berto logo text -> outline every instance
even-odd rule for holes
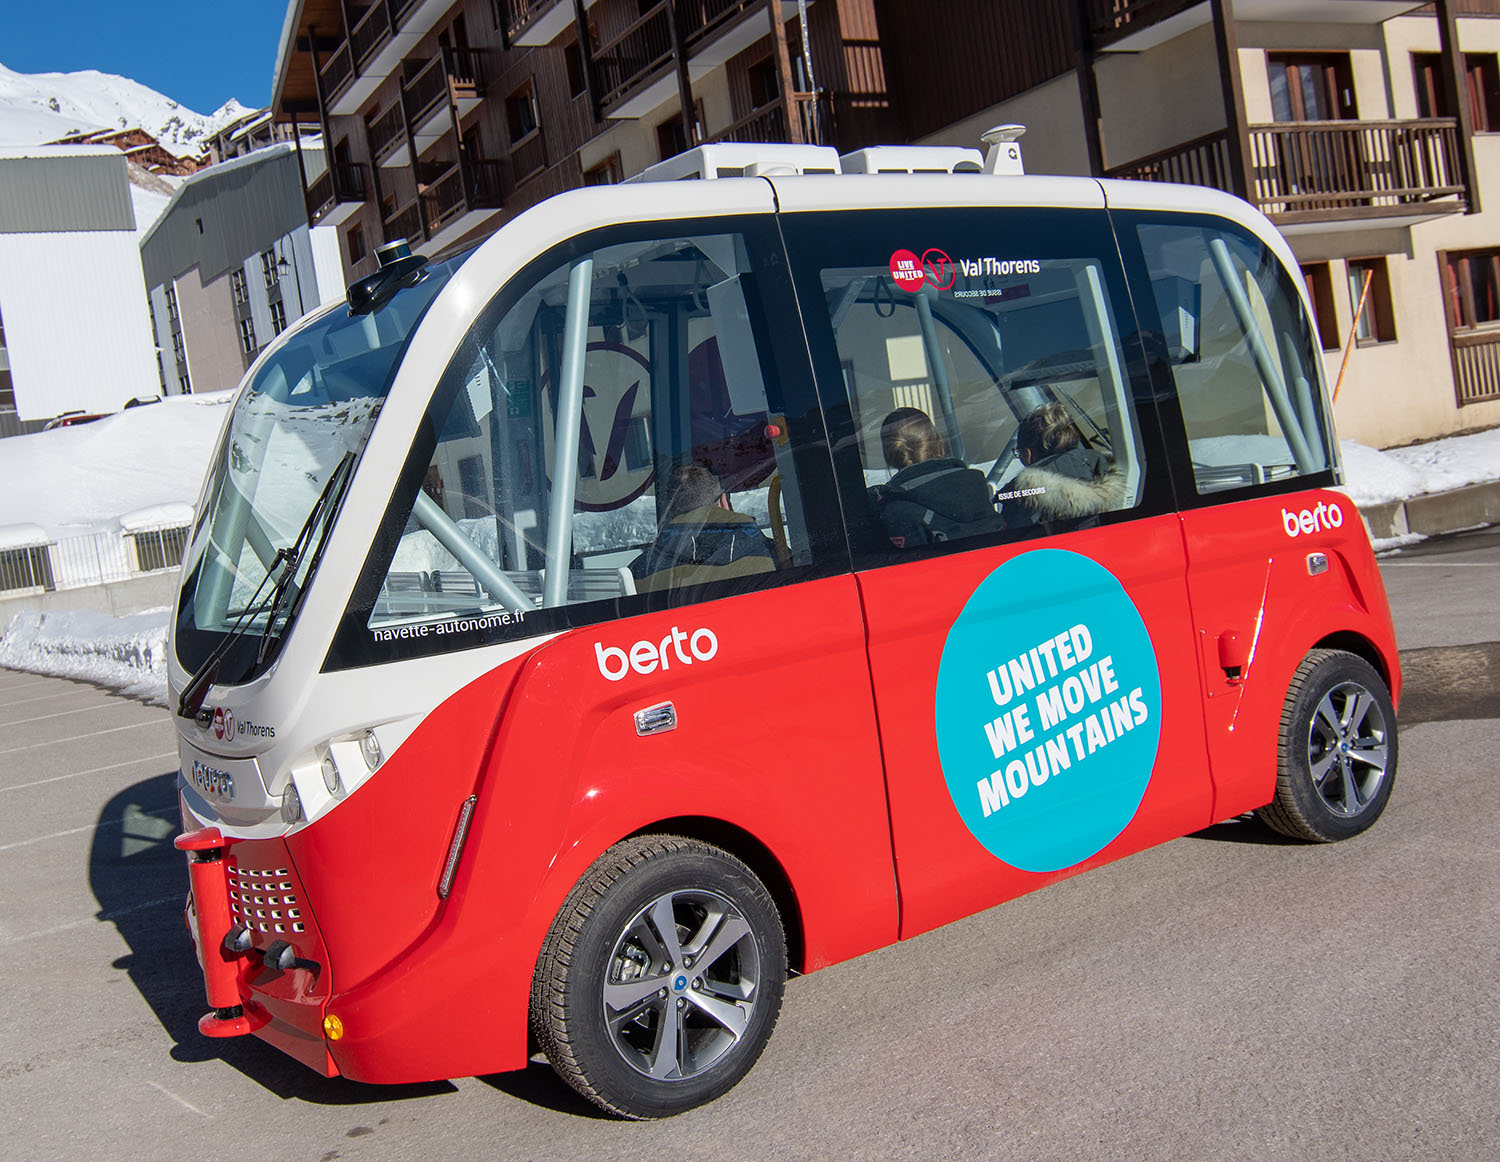
[[[1331,530],[1341,528],[1344,522],[1344,515],[1339,505],[1320,502],[1315,508],[1302,510],[1294,513],[1283,508],[1281,512],[1284,530],[1289,537],[1294,538],[1302,534],[1310,534],[1323,530]]]
[[[694,661],[705,662],[716,657],[718,646],[716,635],[705,627],[688,633],[673,625],[671,632],[658,642],[639,640],[627,649],[595,642],[596,658],[600,674],[610,681],[621,681],[632,671],[643,675],[652,673],[659,668],[664,671],[670,668],[674,661],[682,665],[691,665]]]

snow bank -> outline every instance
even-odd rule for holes
[[[92,682],[151,705],[167,706],[167,622],[171,611],[164,609],[118,618],[90,611],[67,611],[13,615],[0,640],[0,666],[41,674]]]

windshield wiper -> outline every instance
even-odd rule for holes
[[[312,506],[296,539],[291,546],[278,549],[260,585],[219,644],[193,673],[182,691],[176,712],[178,716],[197,720],[200,725],[207,725],[207,718],[200,710],[216,676],[219,664],[262,611],[269,611],[256,661],[258,665],[263,662],[269,646],[272,629],[298,570],[299,563],[321,514],[335,505],[350,477],[355,455],[351,450],[338,463]],[[310,577],[324,548],[331,525],[329,520],[324,525],[317,547],[309,557],[306,577]],[[261,594],[275,577],[273,587],[263,600]]]

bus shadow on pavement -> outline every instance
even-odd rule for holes
[[[534,1060],[523,1070],[480,1076],[478,1080],[510,1097],[530,1105],[566,1115],[595,1120],[619,1120],[583,1097],[562,1081],[550,1066],[543,1061]]]
[[[449,1081],[403,1086],[376,1086],[324,1077],[251,1036],[219,1040],[207,1038],[198,1031],[197,1020],[207,1009],[201,973],[183,917],[188,884],[185,857],[172,846],[179,827],[175,770],[137,783],[109,799],[99,814],[89,855],[88,881],[98,903],[98,919],[114,925],[130,951],[113,962],[112,968],[124,972],[148,1005],[171,1040],[170,1057],[184,1063],[224,1062],[278,1097],[328,1105],[351,1105],[391,1101],[457,1091]]]

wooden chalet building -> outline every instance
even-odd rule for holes
[[[847,151],[878,143],[977,144],[980,131],[1000,122],[1022,122],[1028,170],[1191,182],[1230,190],[1257,205],[1286,231],[1304,265],[1333,384],[1346,338],[1355,336],[1338,403],[1342,434],[1380,447],[1500,423],[1500,197],[1493,217],[1483,212],[1483,185],[1500,181],[1500,0],[923,0],[495,0],[293,0],[278,58],[272,108],[278,120],[319,124],[328,143],[329,166],[306,169],[309,222],[338,225],[347,276],[369,272],[379,243],[401,236],[431,251],[484,235],[524,208],[564,188],[617,181],[693,144],[717,140],[815,142]]]

